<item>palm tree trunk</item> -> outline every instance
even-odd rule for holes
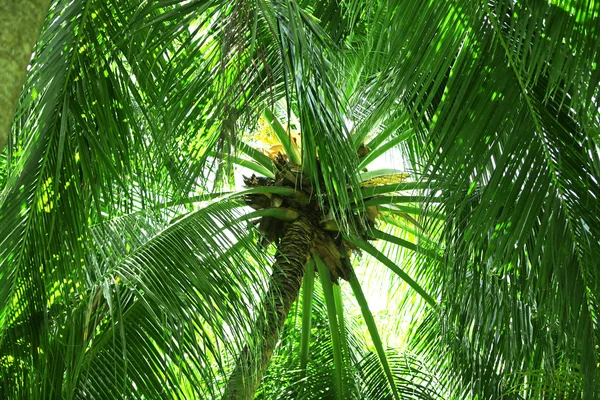
[[[235,369],[230,377],[223,399],[230,400],[240,400],[252,399],[260,383],[278,341],[281,329],[293,303],[298,296],[313,240],[315,229],[311,222],[302,216],[295,221],[287,224],[283,237],[278,246],[278,251],[267,293],[263,301],[262,312],[258,317],[253,334],[256,342],[247,344],[240,355]]]
[[[0,69],[3,73],[3,78],[0,82],[0,129],[0,154],[7,141],[15,110],[22,88],[34,45],[37,41],[40,30],[46,17],[50,0],[0,0]]]

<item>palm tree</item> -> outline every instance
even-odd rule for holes
[[[49,9],[17,107],[8,146],[0,161],[0,391],[3,398],[276,398],[597,398],[598,392],[600,212],[599,83],[600,4],[596,2],[545,2],[279,1],[211,1],[55,0]],[[408,325],[402,349],[389,349],[365,290],[371,274],[403,308],[392,315],[390,326]],[[389,151],[402,165],[380,169],[372,164]],[[362,317],[357,320],[345,307],[353,297]]]

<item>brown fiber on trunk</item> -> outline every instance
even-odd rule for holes
[[[268,290],[263,301],[262,311],[258,318],[253,333],[255,346],[246,345],[240,355],[235,369],[231,375],[223,397],[224,400],[252,399],[260,383],[278,341],[281,330],[293,303],[298,296],[315,232],[315,227],[306,217],[302,216],[295,221],[287,224],[282,238],[278,246],[278,250]]]

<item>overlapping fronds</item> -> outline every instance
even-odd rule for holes
[[[233,194],[211,203],[200,203],[232,185],[235,163],[273,180],[278,174],[272,159],[249,146],[263,115],[281,141],[294,130],[302,136],[298,144],[287,143],[286,171],[309,181],[315,192],[303,193],[324,216],[320,229],[340,233],[333,242],[340,254],[349,249],[351,265],[362,285],[352,281],[355,294],[375,284],[385,288],[390,318],[379,318],[359,299],[360,311],[352,315],[344,310],[350,289],[316,273],[304,282],[321,282],[290,314],[259,397],[444,398],[597,398],[599,394],[600,232],[600,69],[600,3],[594,0],[386,1],[196,0],[192,1],[54,0],[35,51],[14,122],[9,150],[0,162],[0,398],[22,398],[218,398],[240,350],[257,339],[252,332],[269,277],[270,253],[256,246],[254,223]],[[403,170],[377,165],[381,155],[396,154]],[[393,335],[403,336],[399,344],[387,341]],[[360,312],[365,325],[356,327]]]
[[[290,313],[280,346],[257,394],[257,398],[266,399],[279,397],[304,399],[321,398],[335,398],[334,352],[327,317],[325,301],[321,287],[317,284],[312,303],[312,319],[310,357],[305,373],[298,365],[298,353],[301,342],[302,325],[301,320],[301,307],[297,308],[295,313]],[[367,346],[356,320],[349,318],[343,328],[349,357],[345,361],[345,370],[344,375],[348,386],[345,398],[378,399],[392,399],[396,398],[388,383],[386,375],[375,352]],[[415,357],[399,350],[390,348],[386,353],[397,392],[403,398],[426,399],[443,399],[445,385]]]
[[[235,307],[236,329],[247,329],[253,319],[248,313],[245,326],[242,310],[251,313],[246,288],[259,293],[262,282],[259,272],[242,254],[244,240],[217,232],[198,231],[186,220],[160,234],[161,240],[153,238],[168,221],[169,214],[152,212],[181,197],[181,187],[190,171],[179,171],[173,166],[187,152],[176,153],[177,138],[163,135],[166,124],[160,115],[164,100],[158,94],[161,85],[151,84],[152,66],[144,64],[145,41],[128,25],[143,17],[135,14],[134,2],[56,1],[50,8],[48,19],[37,47],[13,130],[12,151],[3,171],[3,191],[0,198],[0,340],[2,350],[2,397],[46,398],[89,394],[108,397],[139,393],[152,397],[164,392],[164,370],[155,362],[181,346],[175,360],[167,362],[172,388],[180,380],[210,381],[201,368],[189,366],[180,359],[184,348],[210,364],[219,360],[197,344],[228,343],[233,353],[237,332],[205,330],[207,323],[217,330],[217,318],[225,326],[227,309],[214,315],[225,292],[229,298],[228,307]],[[232,215],[216,226],[219,214],[211,212],[210,219],[189,218],[216,229],[232,223]],[[178,282],[181,291],[184,277],[197,283],[197,292],[176,295]],[[228,257],[238,260],[231,267],[250,268],[249,273],[226,269]],[[192,394],[215,388],[188,383]],[[210,285],[220,288],[223,292],[208,294],[199,283]],[[229,294],[227,286],[237,279],[252,279],[253,284],[236,283]],[[190,299],[184,309],[165,300]],[[154,377],[146,382],[145,368],[154,365]],[[218,299],[201,313],[205,297]],[[231,255],[220,255],[234,242],[239,243]],[[187,276],[194,266],[207,276]],[[164,65],[154,78],[164,82]],[[179,254],[166,257],[169,249],[178,249]],[[167,303],[180,314],[169,315]],[[184,390],[185,385],[171,393],[176,397]],[[152,275],[151,263],[162,276]],[[179,339],[175,339],[178,324],[182,325]],[[185,195],[194,194],[196,187],[189,187]],[[198,145],[212,141],[201,136]],[[90,370],[105,371],[90,377]],[[177,261],[169,272],[168,261]],[[213,239],[204,243],[201,234]],[[144,335],[136,326],[145,326]]]
[[[378,106],[371,106],[370,123],[389,118],[384,111],[399,103],[409,112],[416,134],[409,144],[421,164],[414,165],[427,177],[446,217],[444,226],[437,224],[424,226],[433,236],[442,231],[446,253],[444,262],[428,264],[438,271],[442,291],[441,316],[449,344],[446,350],[471,387],[471,394],[493,399],[510,392],[535,399],[550,388],[556,376],[568,371],[578,383],[564,388],[569,396],[597,397],[599,279],[596,266],[600,251],[598,171],[598,91],[600,75],[597,70],[599,23],[597,2],[494,2],[382,3],[372,15],[372,47],[364,51],[362,74],[378,74],[365,87]],[[431,352],[438,360],[445,351]],[[544,377],[533,371],[547,370]]]
[[[228,226],[236,218],[229,203],[218,202],[198,210],[176,221],[148,239],[137,248],[129,249],[118,262],[106,269],[99,281],[110,286],[103,289],[92,313],[99,328],[90,342],[87,356],[82,357],[82,370],[94,371],[94,374],[82,374],[74,391],[83,396],[101,397],[119,393],[136,397],[215,397],[224,381],[218,379],[226,374],[224,362],[229,355],[236,354],[245,343],[247,332],[252,326],[269,271],[264,266],[269,265],[269,260],[253,246],[252,236],[239,236],[240,227]],[[123,378],[114,380],[99,379],[103,375]],[[115,239],[115,246],[122,245],[119,234]],[[143,233],[143,226],[129,224],[137,227]],[[100,244],[107,245],[104,237]]]

